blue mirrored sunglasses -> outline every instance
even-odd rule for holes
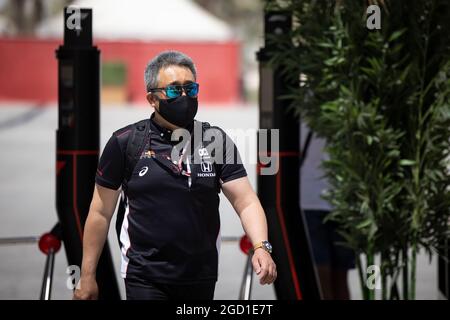
[[[188,97],[195,97],[198,95],[199,89],[199,84],[194,82],[183,85],[168,85],[167,87],[163,88],[154,88],[149,90],[149,92],[153,92],[160,91],[164,92],[166,96],[170,99],[180,97],[184,91]]]

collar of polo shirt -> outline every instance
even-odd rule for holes
[[[170,141],[171,136],[172,134],[172,130],[169,129],[164,127],[159,124],[154,120],[155,114],[156,113],[152,113],[151,118],[150,118],[155,126],[159,131],[159,133],[162,137],[166,138]],[[192,132],[194,122],[192,122],[186,129],[190,132]]]

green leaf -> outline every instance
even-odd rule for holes
[[[367,219],[362,222],[356,225],[356,229],[362,229],[368,227],[370,224],[371,226],[372,220],[368,219]]]
[[[376,224],[372,224],[370,228],[369,235],[368,234],[370,240],[371,239],[375,236],[375,235],[378,230],[378,228]]]
[[[403,29],[398,31],[397,31],[391,34],[391,35],[388,40],[388,42],[392,42],[399,38],[400,37],[405,33],[407,29]]]
[[[412,166],[416,164],[417,163],[413,160],[405,159],[403,159],[399,161],[399,164],[402,166]]]
[[[392,150],[388,152],[387,157],[391,158],[395,158],[399,156],[400,155],[400,151],[398,150]]]

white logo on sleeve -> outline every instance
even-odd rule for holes
[[[140,170],[139,175],[140,177],[144,176],[148,171],[148,167],[146,166],[145,166]]]

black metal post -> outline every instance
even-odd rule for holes
[[[278,277],[275,283],[276,294],[278,299],[302,300],[316,300],[321,299],[321,295],[316,272],[313,261],[307,229],[299,204],[300,176],[300,120],[288,111],[290,101],[279,97],[288,93],[288,87],[298,85],[294,83],[288,83],[280,74],[279,70],[275,69],[268,65],[269,52],[276,50],[267,39],[271,36],[277,36],[288,33],[292,24],[291,12],[266,12],[265,19],[265,47],[258,52],[257,57],[260,64],[260,93],[259,97],[260,119],[260,129],[266,129],[273,134],[276,129],[279,134],[279,150],[272,150],[273,145],[259,146],[258,154],[270,154],[276,158],[278,170],[275,175],[258,175],[258,194],[266,213],[269,227],[269,239],[272,243],[274,249],[273,256],[277,265]]]
[[[438,251],[438,287],[440,292],[445,299],[450,299],[450,261],[449,263],[450,255],[450,239],[445,239],[447,240],[441,242]]]
[[[62,235],[69,265],[81,266],[82,252],[83,230],[93,193],[99,152],[100,112],[100,52],[92,43],[92,9],[66,10],[64,21],[64,44],[55,52],[58,60],[58,88],[59,98],[57,144],[56,205],[62,231]],[[106,243],[97,268],[97,280],[99,288],[99,299],[120,299],[117,281],[108,243]]]

